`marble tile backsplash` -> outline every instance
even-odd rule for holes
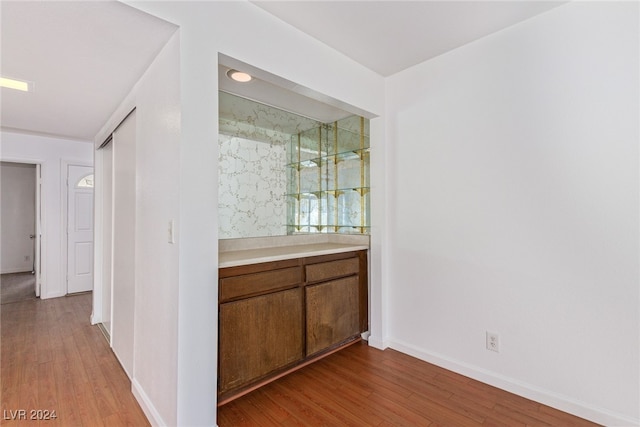
[[[258,141],[237,136],[219,135],[219,239],[263,236],[286,235],[286,195],[287,180],[285,164],[287,159],[285,144],[273,133],[271,142]],[[245,136],[251,136],[244,132]]]

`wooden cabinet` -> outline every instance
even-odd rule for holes
[[[300,287],[221,304],[220,309],[220,317],[221,321],[219,339],[220,346],[219,377],[219,391],[222,393],[264,376],[269,373],[303,359],[303,334],[302,293]]]
[[[360,333],[358,318],[358,282],[357,275],[345,278],[308,286],[305,288],[306,310],[306,351],[307,357],[344,341]]]
[[[368,329],[368,296],[367,251],[359,251],[314,257],[302,258],[220,269],[219,294],[219,401],[223,403],[249,389],[269,380],[351,341],[359,339],[360,334]]]
[[[304,354],[303,324],[303,269],[297,260],[259,264],[220,270],[219,293],[219,393],[224,393],[257,380],[274,371],[291,365],[301,360]]]
[[[328,256],[307,260],[308,265],[305,265],[306,283],[305,289],[306,329],[306,352],[307,356],[317,353],[357,335],[361,332],[359,322],[359,276],[360,266],[359,257],[355,256],[344,259],[331,259],[336,256]]]

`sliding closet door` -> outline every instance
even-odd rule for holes
[[[130,379],[133,374],[134,314],[135,284],[135,227],[136,205],[136,172],[135,168],[136,160],[135,145],[136,123],[134,111],[113,133],[113,253],[112,260],[113,264],[112,309],[112,348]]]
[[[111,310],[112,288],[112,265],[113,243],[113,144],[112,142],[102,148],[102,222],[102,284],[102,324],[109,335],[109,342],[111,342]]]

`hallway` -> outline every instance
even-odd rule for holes
[[[1,368],[0,372],[1,388],[0,398],[2,414],[0,424],[4,426],[26,425],[67,426],[149,426],[148,422],[131,392],[131,384],[97,326],[91,326],[89,322],[91,310],[91,293],[44,300],[35,299],[1,306]]]

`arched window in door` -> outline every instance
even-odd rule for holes
[[[94,188],[94,174],[90,174],[83,177],[79,180],[78,181],[75,186],[77,188]]]

